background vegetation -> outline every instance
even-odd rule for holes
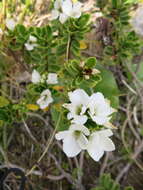
[[[82,1],[84,4],[85,15],[78,21],[69,23],[69,28],[65,25],[61,27],[58,35],[53,33],[57,31],[58,25],[56,21],[49,26],[50,13],[53,5],[52,1],[44,0],[4,0],[0,2],[0,26],[5,33],[1,36],[0,47],[0,177],[4,174],[8,168],[18,168],[27,175],[25,190],[110,190],[143,190],[143,91],[143,67],[142,36],[136,34],[130,23],[131,19],[142,2],[127,0],[94,0]],[[47,68],[51,72],[57,72],[61,77],[62,75],[67,79],[61,83],[73,87],[79,85],[90,86],[96,91],[102,92],[106,97],[110,99],[112,106],[118,109],[117,113],[114,117],[114,125],[118,127],[113,138],[116,145],[116,151],[107,154],[98,162],[93,161],[88,155],[83,152],[78,156],[73,159],[67,158],[62,151],[61,143],[54,139],[50,145],[48,151],[42,160],[38,161],[55,128],[61,108],[60,104],[56,104],[49,110],[40,110],[33,104],[41,91],[46,86],[36,86],[30,83],[33,68],[38,69],[42,74]],[[61,64],[63,60],[71,58],[79,59],[84,56],[88,67],[90,64],[90,70],[94,66],[101,71],[101,76],[91,77],[85,85],[82,74],[86,70],[79,72],[78,61],[69,62],[63,70]],[[29,52],[24,50],[24,43],[27,41],[29,34],[37,36],[40,46],[33,51]],[[20,181],[18,175],[10,174],[5,183],[5,189],[18,189]],[[7,30],[5,26],[5,21],[7,17],[13,17],[18,23],[14,31]],[[63,92],[69,89],[63,89],[61,85],[52,90],[56,97],[57,103],[60,97],[64,100]],[[67,124],[63,118],[60,122],[60,126],[63,130]],[[69,33],[72,37],[70,43],[70,50],[67,49],[69,37]],[[34,166],[36,166],[29,174],[28,172]],[[96,59],[89,59],[89,57],[95,57]],[[89,19],[91,19],[91,23],[89,25]]]

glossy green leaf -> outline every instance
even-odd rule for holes
[[[90,15],[89,14],[85,14],[81,16],[78,21],[79,26],[84,27],[86,26],[84,25],[87,25],[89,21],[90,17]]]
[[[94,89],[95,89],[96,92],[100,92],[104,94],[104,96],[110,100],[111,101],[111,105],[115,108],[117,108],[119,104],[119,90],[115,79],[111,71],[110,71],[106,69],[102,66],[101,65],[97,65],[96,68],[100,70],[101,72],[102,81],[99,82]]]
[[[96,58],[95,57],[92,57],[88,58],[85,62],[85,66],[91,69],[94,67],[95,67],[96,63]]]

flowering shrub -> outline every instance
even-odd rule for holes
[[[37,162],[38,165],[48,151],[52,141],[56,138],[56,142],[62,141],[62,148],[67,157],[75,157],[84,151],[87,152],[94,161],[99,161],[106,152],[110,152],[115,150],[116,144],[112,141],[111,137],[114,133],[118,133],[119,124],[116,121],[119,105],[119,96],[122,95],[116,82],[117,77],[111,72],[116,68],[122,68],[125,75],[131,80],[130,74],[127,67],[131,64],[134,57],[139,51],[142,43],[134,30],[141,35],[143,31],[142,26],[142,20],[139,18],[142,13],[142,6],[137,12],[135,17],[131,20],[129,12],[134,6],[134,2],[127,0],[97,0],[95,4],[96,10],[91,13],[83,10],[84,4],[78,1],[72,0],[56,0],[51,2],[50,13],[47,23],[41,26],[32,25],[28,26],[19,19],[15,19],[10,15],[4,13],[0,27],[0,55],[2,62],[2,73],[0,73],[0,80],[7,79],[8,73],[4,63],[7,61],[7,57],[12,57],[11,63],[19,63],[28,69],[28,81],[23,81],[24,87],[22,94],[15,101],[2,91],[0,98],[0,126],[11,126],[27,119],[29,112],[36,112],[40,114],[50,114],[50,118],[55,127],[42,155]],[[91,55],[86,52],[88,45],[88,35],[93,27],[96,31],[95,48],[100,53]],[[28,171],[27,176],[31,174],[36,167],[35,165]],[[13,84],[20,85],[15,78]],[[135,70],[131,65],[131,72]],[[97,13],[97,19],[93,18]]]

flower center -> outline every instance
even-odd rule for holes
[[[49,96],[45,95],[43,97],[43,101],[47,101],[48,97]]]
[[[75,138],[78,139],[81,133],[80,131],[75,131],[74,134]]]
[[[76,114],[79,115],[80,115],[80,114],[82,110],[82,105],[78,105],[80,106],[77,106],[76,110]]]

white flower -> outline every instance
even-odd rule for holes
[[[38,71],[34,70],[33,70],[32,74],[32,78],[31,81],[36,84],[37,83],[39,83],[41,79],[40,73]]]
[[[138,34],[143,36],[143,19],[142,21],[143,15],[143,6],[140,5],[135,14],[132,18],[131,20],[131,24],[136,32]]]
[[[59,18],[59,19],[62,24],[67,20],[68,16],[64,14],[61,12],[62,8],[62,6],[63,0],[56,0],[54,4],[54,8],[51,13],[51,20],[55,20],[55,19]]]
[[[88,106],[89,110],[88,112],[93,121],[97,123],[99,125],[105,125],[103,126],[111,128],[113,127],[111,123],[108,121],[111,119],[111,115],[114,111],[115,113],[115,109],[114,109],[110,106],[110,102],[104,98],[103,94],[99,92],[95,93],[90,97],[90,98]]]
[[[51,13],[51,20],[53,20],[59,18],[59,19],[62,24],[70,17],[75,18],[79,18],[81,15],[81,8],[82,4],[79,2],[74,2],[71,0],[56,0],[54,4],[54,8]]]
[[[112,131],[109,129],[105,129],[107,130],[103,130],[92,133],[90,137],[89,138],[89,142],[87,148],[87,150],[89,154],[95,161],[99,161],[102,156],[103,156],[105,151],[111,151],[115,150],[115,146],[111,139],[109,137],[113,135]]]
[[[58,132],[55,136],[57,140],[63,140],[63,150],[65,154],[69,157],[74,157],[79,154],[82,150],[86,149],[88,144],[88,140],[87,140],[86,136],[89,136],[90,132],[89,131],[86,127],[81,125],[76,125],[74,124],[70,126],[69,130]]]
[[[46,109],[44,108],[48,107],[49,104],[53,102],[53,98],[52,98],[50,90],[46,89],[48,90],[44,90],[41,94],[40,98],[37,100],[37,104],[39,105],[41,109]]]
[[[81,3],[77,1],[78,2],[74,2],[71,0],[65,0],[62,5],[62,9],[63,13],[69,17],[75,18],[79,18],[81,15],[81,11],[82,3]]]
[[[37,45],[36,41],[37,43],[37,38],[34,36],[30,35],[28,40],[27,43],[24,44],[27,50],[30,51],[34,49]]]
[[[16,25],[16,22],[12,19],[6,19],[6,25],[8,29],[13,31]]]
[[[71,102],[70,104],[64,104],[63,106],[69,110],[70,111],[67,116],[67,117],[69,120],[72,119],[72,123],[81,124],[81,125],[85,123],[86,123],[86,122],[88,118],[86,115],[84,115],[87,109],[87,106],[89,102],[89,97],[87,93],[83,90],[82,89],[78,89],[72,92],[69,92],[68,95]]]
[[[57,74],[55,73],[49,73],[48,76],[48,78],[46,82],[49,84],[57,84],[58,83]]]

